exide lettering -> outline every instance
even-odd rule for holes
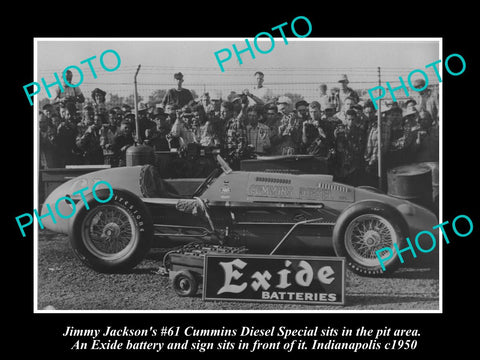
[[[335,279],[335,272],[331,266],[323,266],[315,274],[311,265],[305,260],[299,261],[294,268],[298,269],[293,277],[291,266],[293,261],[285,260],[284,264],[285,268],[277,272],[278,277],[273,275],[267,270],[262,271],[257,271],[251,275],[250,287],[255,291],[262,290],[267,290],[272,287],[272,284],[277,284],[273,287],[280,289],[286,289],[290,287],[294,281],[296,285],[303,287],[309,287],[314,280],[316,274],[316,279],[323,284],[331,284]],[[228,293],[232,293],[237,294],[242,292],[247,288],[249,284],[247,279],[242,279],[243,273],[239,271],[244,269],[249,263],[237,258],[229,262],[220,262],[219,264],[222,268],[224,272],[224,285],[218,290],[217,294]],[[236,283],[233,281],[239,281]]]

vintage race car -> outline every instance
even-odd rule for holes
[[[386,247],[393,248],[395,243],[400,250],[406,247],[406,238],[424,230],[430,230],[439,222],[434,214],[425,208],[405,200],[389,196],[374,188],[356,187],[334,182],[331,175],[291,174],[264,172],[233,171],[219,155],[219,166],[206,179],[163,179],[155,167],[148,165],[106,169],[86,174],[62,184],[49,195],[42,208],[42,214],[46,213],[45,204],[55,204],[60,197],[70,196],[75,202],[75,215],[68,219],[58,219],[54,224],[48,216],[42,219],[45,228],[69,235],[72,248],[79,259],[93,269],[103,272],[125,271],[137,265],[154,245],[163,247],[167,244],[198,241],[235,247],[246,247],[250,253],[335,256],[345,257],[347,266],[356,273],[374,276],[383,273],[376,251]],[[386,260],[392,253],[386,250],[380,254],[384,259],[385,272],[393,271],[400,263],[397,253]],[[61,214],[72,214],[72,202],[63,201],[56,204]],[[100,186],[91,194],[92,185],[102,180],[108,182],[113,190]],[[99,199],[112,198],[104,203],[97,201],[94,195]],[[89,191],[72,195],[84,187]]]

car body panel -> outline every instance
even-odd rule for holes
[[[62,184],[49,195],[45,202],[53,206],[59,198],[70,195],[75,202],[82,201],[81,194],[71,195],[79,190],[85,188],[84,196],[92,191],[93,185],[99,181],[106,181],[115,189],[128,191],[141,198],[151,213],[157,235],[169,237],[181,228],[183,235],[192,236],[197,232],[201,237],[205,235],[205,231],[214,230],[229,241],[230,246],[244,246],[266,252],[271,251],[295,223],[307,219],[318,221],[299,226],[279,249],[279,253],[286,251],[291,253],[326,254],[332,249],[331,233],[336,220],[343,210],[354,203],[365,200],[374,200],[391,205],[400,212],[408,224],[410,237],[424,230],[433,231],[432,227],[439,223],[437,218],[430,210],[405,200],[367,189],[358,188],[334,182],[331,175],[301,175],[277,173],[235,171],[224,173],[213,179],[209,187],[197,196],[208,208],[214,228],[204,217],[196,216],[179,210],[177,206],[181,200],[192,199],[193,194],[182,194],[175,197],[151,197],[152,192],[148,188],[153,180],[147,176],[148,165],[101,170],[86,174]],[[41,220],[45,227],[53,231],[67,234],[72,217],[68,219],[58,218],[54,224],[49,216]],[[63,214],[72,213],[72,207],[65,200],[58,203],[58,210]],[[188,189],[196,189],[202,180],[189,180]],[[181,180],[163,181],[177,187],[181,186]],[[45,204],[42,208],[42,214],[46,213]],[[98,189],[106,187],[102,184]]]

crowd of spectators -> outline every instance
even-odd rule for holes
[[[258,71],[254,75],[256,85],[251,89],[246,89],[241,93],[233,93],[226,100],[215,94],[204,93],[196,101],[189,90],[183,87],[183,76],[180,72],[173,75],[177,86],[167,91],[163,101],[152,106],[142,102],[138,103],[138,137],[133,109],[126,104],[108,109],[105,105],[105,91],[96,88],[91,94],[92,102],[86,104],[84,95],[78,87],[73,91],[65,85],[66,92],[58,92],[56,98],[40,110],[40,140],[41,164],[43,168],[63,167],[68,164],[103,164],[107,162],[113,166],[125,166],[125,151],[137,141],[151,146],[157,151],[169,151],[173,149],[181,149],[193,144],[206,148],[218,148],[234,169],[239,167],[240,160],[261,155],[286,155],[307,154],[325,158],[336,180],[351,184],[375,184],[378,160],[378,116],[372,101],[360,98],[349,86],[348,76],[343,74],[339,80],[339,90],[328,94],[326,84],[320,84],[318,100],[309,102],[302,100],[293,103],[288,96],[273,97],[271,89],[264,85],[264,74]],[[381,112],[381,147],[387,169],[409,162],[438,161],[438,98],[429,88],[400,104],[396,102],[383,104]],[[414,87],[423,88],[422,80],[417,80]]]

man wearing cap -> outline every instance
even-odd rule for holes
[[[247,141],[248,145],[252,147],[254,152],[257,154],[263,154],[269,151],[271,146],[270,141],[270,131],[269,127],[265,124],[259,122],[259,114],[261,111],[259,105],[248,106],[247,113],[247,122],[246,131]]]
[[[326,107],[322,109],[322,119],[327,121],[331,121],[335,123],[342,123],[340,122],[342,121],[335,117],[336,112],[336,108],[335,105],[330,103]]]
[[[93,104],[95,112],[98,113],[103,114],[101,115],[105,117],[105,122],[107,121],[106,116],[106,107],[105,102],[106,92],[98,88],[96,88],[92,91],[91,96],[94,104]]]
[[[346,112],[346,120],[345,124],[340,125],[334,130],[335,145],[334,170],[334,175],[337,181],[354,186],[358,186],[363,170],[363,165],[364,161],[363,157],[364,151],[364,144],[363,133],[357,123],[358,119],[357,111],[351,109]]]
[[[76,141],[76,145],[78,149],[82,152],[84,164],[90,165],[93,164],[104,164],[104,159],[103,150],[100,144],[102,133],[102,119],[99,114],[95,114],[93,120],[86,123],[87,127],[83,134],[78,134]]]
[[[222,100],[221,96],[219,92],[213,92],[210,96],[210,102],[206,110],[207,116],[215,117],[219,118],[220,114],[220,109],[222,101]]]
[[[411,132],[412,128],[409,123],[404,123],[402,113],[402,109],[399,107],[397,102],[387,102],[382,110],[382,114],[385,118],[385,122],[390,125],[390,138],[387,151],[387,168],[392,168],[403,164],[407,162],[406,155],[407,153],[414,142],[417,134]]]
[[[296,118],[298,119],[299,125],[308,120],[309,116],[308,107],[309,106],[308,102],[304,100],[300,100],[295,103],[295,110]]]
[[[120,128],[117,133],[113,138],[111,148],[113,152],[111,163],[112,166],[126,166],[126,151],[130,146],[134,145],[133,130],[129,120],[125,119],[120,123]]]
[[[73,155],[73,151],[77,134],[77,127],[76,125],[78,121],[76,118],[76,109],[74,103],[67,103],[61,107],[62,120],[57,127],[57,136],[56,141],[58,153],[59,163],[59,167],[63,167],[68,164],[75,164],[76,161]]]
[[[164,108],[168,104],[174,104],[181,108],[186,105],[193,100],[193,96],[189,90],[182,87],[183,81],[183,74],[180,72],[174,74],[174,78],[176,82],[177,86],[176,88],[169,89],[166,94],[162,102]]]
[[[178,138],[180,141],[180,147],[187,147],[188,144],[196,142],[195,135],[192,126],[192,122],[194,115],[190,106],[184,106],[181,111],[177,111],[176,119],[171,129],[170,134],[173,138]]]
[[[338,103],[339,109],[342,109],[345,101],[347,98],[351,98],[354,102],[355,104],[358,103],[359,99],[358,95],[354,90],[349,87],[348,86],[349,81],[347,75],[343,73],[338,81],[341,85],[341,86],[337,95],[338,97]]]
[[[271,145],[269,153],[273,154],[277,154],[277,145],[281,142],[281,138],[279,135],[279,127],[281,123],[281,118],[279,115],[277,106],[273,103],[268,103],[264,108],[265,121],[265,125],[267,125],[269,129],[270,139],[270,143]]]
[[[291,101],[287,96],[281,96],[277,101],[277,105],[281,119],[279,129],[279,136],[281,137],[281,141],[277,148],[277,152],[280,152],[281,155],[293,155],[298,153],[298,149],[300,145],[301,137],[301,129],[299,126],[299,122],[294,112],[289,112],[289,108]]]
[[[419,92],[411,90],[410,94],[410,98],[416,101],[417,105],[416,106],[419,113],[420,117],[424,117],[430,115],[434,123],[438,122],[439,110],[438,100],[436,96],[432,94],[432,90],[427,87],[427,88]],[[413,87],[417,89],[424,88],[426,83],[424,79],[416,79],[413,83]]]
[[[148,114],[148,105],[144,102],[139,102],[138,105],[138,111],[139,131],[140,133],[138,137],[142,141],[145,137],[145,131],[148,129],[152,129],[156,128],[156,123],[149,119]]]
[[[42,108],[43,113],[45,117],[45,119],[43,119],[49,123],[49,124],[54,125],[55,122],[58,122],[57,117],[58,119],[58,115],[56,113],[55,107],[51,104],[45,104]]]
[[[245,127],[243,123],[238,120],[233,114],[234,109],[232,103],[226,101],[222,103],[220,111],[220,117],[224,126],[224,143],[223,145],[227,160],[234,169],[238,169],[240,164],[241,157],[245,151],[247,144]]]
[[[246,121],[247,115],[246,113],[248,105],[248,96],[244,94],[239,95],[235,93],[232,92],[233,96],[231,96],[231,102],[233,105],[233,116],[237,118],[243,125],[246,125]]]

